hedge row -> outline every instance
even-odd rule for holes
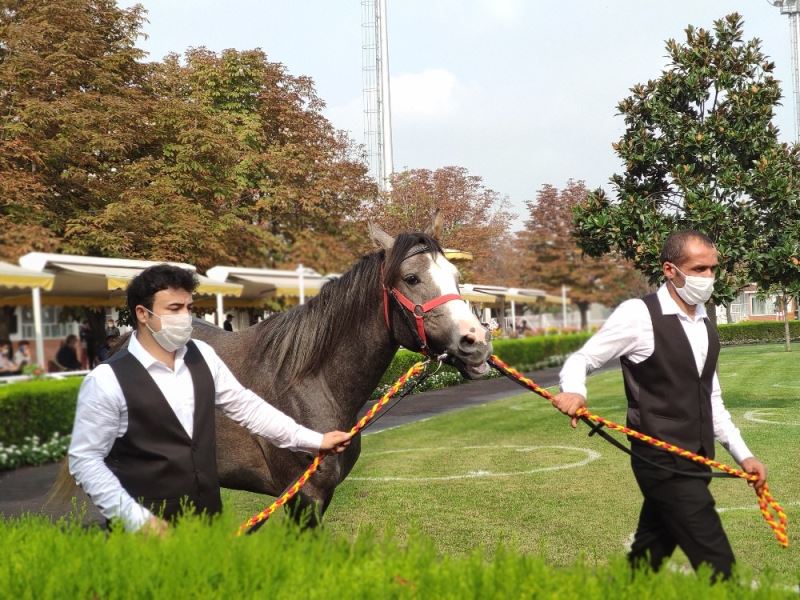
[[[54,433],[64,434],[71,433],[77,399],[78,390],[83,378],[78,376],[57,380],[38,380],[0,385],[0,443],[7,445],[24,443],[25,437],[34,435],[43,440],[50,439]]]
[[[745,321],[740,323],[730,324],[722,324],[718,326],[720,340],[723,345],[729,345],[759,343],[783,342],[785,338],[784,322],[780,321]],[[790,334],[791,340],[800,340],[800,320],[789,321]]]
[[[41,439],[48,439],[55,433],[65,434],[71,431],[80,379],[76,377],[59,380],[31,381],[0,386],[0,444],[21,444],[26,436],[37,435]],[[581,347],[592,334],[586,333],[572,333],[563,335],[548,335],[509,339],[498,339],[493,342],[495,354],[517,369],[527,371],[558,363],[567,355]],[[719,325],[719,334],[723,345],[754,343],[782,342],[784,338],[783,322],[750,322]],[[383,375],[376,394],[395,381],[423,356],[401,348]],[[424,389],[443,386],[458,379],[457,370],[449,366],[443,366],[438,380],[430,382]],[[791,339],[800,340],[800,321],[791,321],[790,326]]]
[[[563,335],[548,335],[527,337],[512,339],[500,339],[493,341],[493,352],[507,363],[517,369],[527,371],[551,365],[554,361],[559,362],[568,354],[580,348],[592,334],[586,333],[572,333]],[[423,355],[401,348],[397,353],[381,379],[379,389],[384,386],[390,385],[417,362],[424,359]],[[441,372],[457,374],[457,370],[453,367],[446,365],[442,367]]]

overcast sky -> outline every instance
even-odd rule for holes
[[[783,139],[792,140],[794,130],[789,20],[766,0],[549,0],[388,0],[388,16],[395,169],[458,165],[483,178],[487,186],[507,197],[515,214],[526,214],[525,204],[545,182],[560,187],[570,178],[586,180],[588,187],[607,186],[609,177],[621,168],[610,146],[624,131],[615,106],[633,84],[657,77],[666,65],[664,41],[673,36],[682,41],[686,24],[710,28],[714,20],[736,10],[744,16],[746,38],[760,37],[763,49],[776,63],[785,98],[775,117]],[[171,52],[202,45],[214,50],[262,48],[272,61],[284,63],[292,74],[310,76],[327,105],[326,114],[336,127],[347,130],[355,141],[363,143],[361,0],[143,0],[150,22],[144,27],[149,38],[140,43],[154,61]],[[120,5],[131,6],[134,1],[120,0]]]

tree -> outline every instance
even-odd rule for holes
[[[377,192],[361,155],[347,135],[334,129],[321,112],[324,106],[309,78],[291,76],[281,64],[270,62],[261,50],[213,52],[200,48],[153,63],[140,62],[144,53],[135,46],[145,16],[142,8],[119,9],[113,0],[51,0],[44,2],[5,0],[0,5],[0,223],[0,257],[13,260],[27,251],[40,250],[192,262],[202,269],[218,263],[276,266],[303,252],[319,254],[333,240],[348,240],[359,206]],[[343,256],[340,268],[350,261]]]
[[[787,352],[791,350],[788,311],[791,298],[800,299],[800,146],[790,148],[784,145],[763,156],[754,176],[764,193],[754,199],[759,219],[757,240],[747,255],[750,279],[762,289],[777,294],[784,320],[785,347]]]
[[[125,193],[94,217],[75,223],[69,241],[82,251],[106,254],[124,252],[163,259],[179,257],[204,268],[219,262],[277,267],[302,256],[324,255],[332,240],[349,239],[351,219],[363,201],[375,193],[375,184],[368,179],[366,166],[348,137],[334,129],[321,113],[324,104],[317,96],[310,78],[290,76],[282,65],[268,61],[262,50],[227,50],[219,54],[201,48],[189,50],[183,58],[171,54],[161,63],[152,65],[147,84],[154,97],[149,154],[130,166]],[[331,255],[325,266],[343,269],[355,255]],[[146,236],[134,235],[139,228],[125,227],[132,220],[139,222]]]
[[[720,268],[712,302],[729,303],[748,278],[747,260],[758,237],[758,212],[753,199],[768,197],[765,180],[757,175],[766,160],[783,160],[772,117],[782,92],[773,74],[774,66],[761,51],[759,39],[743,41],[743,21],[737,13],[714,22],[713,32],[688,26],[684,45],[671,39],[665,44],[671,62],[659,78],[631,88],[632,95],[619,102],[618,108],[625,120],[626,132],[613,147],[625,166],[625,173],[612,175],[611,182],[617,198],[612,201],[601,189],[594,192],[575,211],[576,234],[580,247],[593,257],[615,250],[641,270],[654,285],[662,278],[659,251],[667,235],[674,230],[690,228],[704,232],[714,240],[720,253]]]
[[[519,267],[522,285],[527,287],[544,288],[555,294],[560,293],[562,284],[569,288],[569,296],[581,312],[581,327],[585,329],[588,325],[588,311],[592,301],[613,306],[626,299],[644,293],[647,287],[643,279],[629,263],[612,254],[599,258],[586,257],[581,252],[573,235],[573,208],[586,201],[588,191],[583,181],[569,180],[565,188],[560,191],[551,185],[544,185],[537,194],[536,200],[528,202],[529,215],[525,228],[517,236],[520,255]]]
[[[498,244],[508,233],[512,217],[506,206],[506,202],[494,191],[484,186],[481,177],[469,174],[463,167],[449,166],[432,171],[427,169],[414,169],[393,174],[391,192],[382,195],[365,207],[365,217],[374,221],[391,234],[412,230],[421,231],[429,224],[434,213],[439,210],[443,223],[439,241],[445,247],[471,252],[474,260],[462,268],[462,274],[465,279],[489,283],[497,282],[493,261]]]
[[[113,0],[52,0],[45,2],[6,0],[0,6],[0,172],[0,228],[4,233],[0,246],[0,256],[10,260],[29,250],[59,250],[69,220],[102,209],[108,198],[120,192],[114,172],[125,166],[131,151],[139,145],[148,105],[140,86],[145,68],[137,61],[144,55],[135,45],[143,18],[142,8],[119,9]]]

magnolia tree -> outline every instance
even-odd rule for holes
[[[788,318],[791,299],[800,300],[800,193],[800,148],[782,146],[763,156],[759,163],[755,177],[762,194],[753,198],[759,217],[758,235],[754,244],[747,254],[750,277],[761,289],[776,294],[783,317],[786,351],[791,349]]]
[[[575,211],[576,236],[582,249],[594,257],[614,251],[629,259],[654,285],[663,277],[658,253],[669,232],[689,228],[704,232],[714,240],[719,251],[720,266],[709,315],[714,319],[713,303],[728,304],[758,271],[750,268],[756,247],[765,250],[770,243],[761,230],[770,219],[771,203],[779,196],[794,197],[793,178],[777,188],[763,173],[783,170],[790,153],[777,139],[778,131],[771,121],[782,92],[773,74],[774,64],[762,53],[758,39],[743,40],[743,21],[737,13],[716,21],[711,31],[688,26],[684,43],[671,39],[665,43],[670,62],[658,78],[632,87],[631,94],[617,105],[627,127],[621,139],[612,145],[626,169],[610,178],[615,195],[612,199],[601,190],[595,191]],[[777,226],[785,228],[790,224],[784,221]]]

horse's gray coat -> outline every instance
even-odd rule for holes
[[[211,344],[241,383],[306,427],[319,431],[350,430],[400,344],[411,349],[419,347],[408,318],[396,304],[392,306],[391,333],[384,322],[381,277],[415,302],[423,303],[440,294],[425,274],[434,256],[428,252],[403,260],[411,249],[427,243],[438,252],[439,246],[425,234],[401,234],[395,241],[379,231],[372,235],[385,249],[365,256],[342,277],[326,284],[318,295],[304,305],[272,317],[241,332],[231,333],[197,320],[193,336]],[[309,455],[280,449],[253,435],[217,411],[217,453],[221,486],[277,496],[303,472],[311,460]],[[360,453],[360,439],[357,435],[344,453],[327,457],[300,493],[293,509],[311,507],[320,517],[330,503],[335,488],[351,471]],[[433,349],[447,351],[458,363],[475,365],[487,360],[492,344],[459,337],[442,306],[425,316],[425,328]],[[413,273],[421,281],[412,285],[405,283]]]

